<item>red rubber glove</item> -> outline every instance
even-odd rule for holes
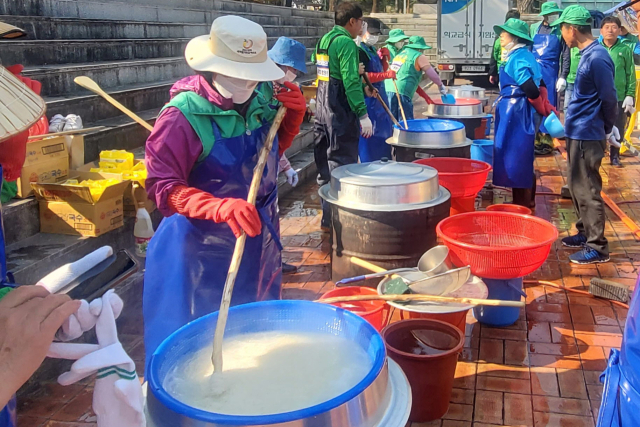
[[[383,81],[387,79],[395,79],[396,77],[396,72],[392,70],[389,70],[385,72],[373,73],[370,72],[366,73],[371,83],[377,83]]]
[[[295,136],[299,133],[300,126],[302,123],[307,110],[306,101],[299,87],[289,81],[283,84],[290,90],[281,92],[274,97],[288,109],[278,131],[279,149],[279,157],[292,145]]]
[[[384,47],[383,47],[378,50],[378,54],[379,58],[383,61],[387,61],[388,62],[391,58],[391,54],[388,48]]]
[[[549,103],[547,95],[548,95],[547,89],[544,86],[539,88],[540,93],[539,97],[535,99],[529,98],[529,101],[536,111],[536,112],[545,117],[547,117],[552,111],[557,114],[558,114],[557,110]]]
[[[429,97],[427,93],[419,86],[415,92],[427,102],[427,104],[434,104],[433,100]]]
[[[559,114],[556,108],[551,105],[548,99],[548,91],[546,87],[540,87],[540,94],[545,104],[545,111],[547,112],[546,116],[547,116],[552,112],[553,112],[557,115]]]
[[[262,229],[262,224],[256,208],[245,200],[232,198],[217,198],[207,192],[191,187],[179,186],[174,188],[168,198],[168,206],[177,213],[193,219],[211,220],[216,223],[226,222],[236,237],[240,237],[243,230],[250,237],[254,237],[260,234]]]

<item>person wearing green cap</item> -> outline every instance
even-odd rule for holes
[[[533,40],[532,53],[540,65],[543,79],[548,89],[548,100],[554,107],[558,106],[558,100],[557,93],[566,89],[566,78],[569,72],[570,64],[570,51],[562,39],[559,28],[550,25],[557,18],[562,11],[554,1],[549,1],[542,4],[540,15],[544,20],[531,26],[530,35]],[[546,130],[539,114],[536,118],[536,123],[540,122],[536,137],[535,151],[537,155],[549,155],[553,150],[553,140]]]
[[[410,37],[406,35],[402,29],[393,29],[389,32],[385,47],[389,54],[387,60],[389,64],[391,63],[397,54],[401,52],[404,46],[404,42],[410,39]],[[383,48],[382,52],[386,53]]]
[[[441,94],[447,94],[447,89],[435,70],[431,65],[429,59],[423,54],[424,50],[431,49],[431,47],[425,43],[424,38],[420,36],[411,36],[408,43],[404,48],[394,59],[389,68],[396,72],[396,80],[385,80],[385,88],[389,102],[389,106],[392,113],[398,121],[403,120],[396,92],[396,85],[398,91],[401,104],[407,119],[413,119],[413,97],[416,93],[424,99],[428,104],[433,102],[419,85],[422,78],[423,72],[438,86]]]
[[[572,263],[589,264],[609,261],[609,249],[607,240],[604,234],[605,224],[604,202],[601,196],[602,180],[599,169],[605,152],[607,141],[616,141],[621,136],[615,126],[618,110],[618,101],[614,79],[615,66],[607,50],[596,41],[591,32],[592,17],[588,10],[581,6],[573,5],[566,8],[562,15],[553,25],[560,26],[562,36],[570,48],[579,47],[581,56],[576,75],[573,95],[566,114],[565,123],[565,133],[567,140],[568,164],[568,185],[578,219],[576,226],[578,233],[562,239],[562,245],[582,249],[568,257]]]
[[[634,112],[636,85],[635,69],[632,50],[628,45],[624,44],[620,38],[620,29],[622,26],[620,21],[617,17],[609,16],[604,18],[601,24],[601,35],[599,40],[603,47],[607,49],[613,61],[615,69],[614,74],[614,79],[618,100],[618,114],[616,122],[616,126],[623,136],[625,132],[627,118]],[[622,167],[620,160],[620,146],[610,145],[610,164],[617,167]]]
[[[499,35],[501,46],[506,50],[506,59],[500,70],[500,95],[496,107],[495,118],[496,116],[494,143],[494,170],[493,181],[495,185],[512,188],[513,203],[527,207],[535,207],[534,142],[535,135],[534,110],[545,116],[553,109],[547,99],[540,68],[529,48],[533,41],[530,36],[528,25],[519,19],[511,18],[505,24],[494,26],[494,31]]]
[[[489,79],[491,84],[498,84],[499,70],[504,61],[503,57],[506,53],[500,44],[500,38],[497,36],[494,42],[493,53],[490,60],[489,73]],[[517,9],[513,9],[508,11],[505,17],[505,22],[512,18],[520,19],[520,13]]]

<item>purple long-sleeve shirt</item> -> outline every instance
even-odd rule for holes
[[[169,196],[174,188],[180,186],[188,186],[188,178],[203,149],[202,144],[196,133],[186,118],[177,108],[169,107],[162,111],[155,124],[153,130],[146,143],[146,162],[148,174],[146,182],[146,187],[149,198],[155,201],[161,213],[165,216],[169,216],[174,213],[169,207],[167,201]],[[225,110],[233,108],[232,100],[224,98],[211,87],[202,76],[191,76],[180,80],[174,84],[170,91],[172,98],[182,92],[191,91],[205,98],[217,106]]]

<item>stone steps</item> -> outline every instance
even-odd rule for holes
[[[101,87],[106,90],[111,88],[145,84],[154,84],[165,81],[175,81],[194,72],[187,64],[183,56],[179,57],[151,59],[139,59],[128,61],[115,61],[93,62],[82,64],[68,64],[45,66],[34,66],[26,68],[23,74],[42,83],[42,95],[46,97],[68,96],[78,94],[90,94],[87,90],[75,84],[74,78],[78,76],[89,76]],[[316,65],[308,61],[307,66],[308,74],[315,74]]]
[[[4,15],[0,17],[0,21],[15,25],[27,31],[28,35],[26,39],[37,40],[47,40],[68,39],[72,40],[91,39],[147,39],[190,38],[209,33],[210,29],[210,23],[165,23],[130,21],[110,21],[90,19],[58,18]],[[281,19],[283,25],[266,24],[262,26],[269,37],[285,36],[293,38],[308,36],[321,36],[330,30],[331,26],[319,21],[316,26],[309,26],[309,18],[297,17]],[[249,19],[255,20],[260,17],[251,15]]]
[[[248,3],[233,1],[221,1],[195,0],[181,1],[179,5],[174,2],[161,2],[136,0],[132,2],[96,0],[1,0],[0,4],[0,15],[44,16],[60,18],[94,19],[103,20],[126,20],[148,22],[166,22],[211,23],[216,17],[229,14],[234,14],[248,18],[264,16],[260,24],[283,25],[282,20],[292,17],[310,19],[314,21],[306,21],[308,25],[319,20],[323,21],[327,25],[333,25],[333,17],[327,14],[317,12],[252,3]]]
[[[26,66],[57,64],[73,64],[104,61],[114,61],[140,59],[149,59],[167,57],[175,57],[183,55],[185,47],[190,39],[184,38],[172,39],[120,39],[98,40],[51,40],[4,41],[0,42],[0,58],[3,64],[22,64]],[[308,48],[315,47],[318,37],[314,36],[296,37],[296,39]],[[269,37],[268,42],[269,47],[274,45],[278,37]]]

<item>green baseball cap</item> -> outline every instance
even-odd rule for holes
[[[409,39],[409,43],[404,47],[409,48],[411,48],[419,50],[424,50],[433,48],[431,46],[427,45],[423,37],[419,36],[411,36]]]
[[[541,6],[541,11],[538,16],[544,16],[552,14],[560,14],[564,11],[556,4],[558,3],[551,1],[550,1],[543,3]]]
[[[523,21],[519,19],[511,18],[502,25],[498,25],[494,26],[494,31],[498,36],[504,31],[505,31],[512,35],[517,37],[521,40],[529,44],[533,42],[529,34],[529,26]]]
[[[399,29],[392,29],[389,33],[387,41],[389,43],[396,43],[401,41],[408,40],[410,37],[406,35],[405,34],[403,30]]]
[[[589,11],[582,6],[576,5],[571,5],[566,8],[558,19],[551,24],[551,26],[558,26],[564,23],[566,24],[579,25],[591,25],[593,20],[591,15]]]

